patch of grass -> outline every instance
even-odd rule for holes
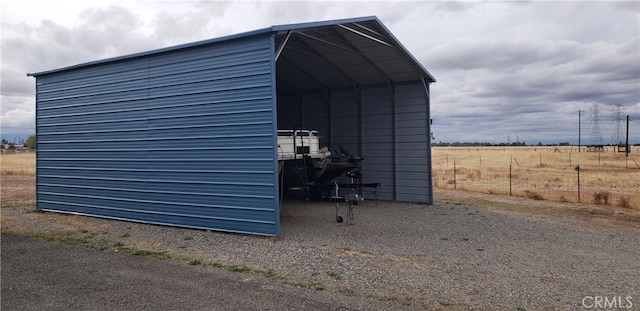
[[[326,273],[328,274],[327,275],[336,280],[342,280],[343,278],[340,274],[330,271]]]
[[[295,286],[299,288],[312,289],[316,290],[317,291],[322,291],[325,289],[324,286],[319,283],[315,282],[311,282],[307,283],[298,281],[285,281],[282,283]]]
[[[205,264],[206,266],[210,266],[215,268],[219,268],[224,267],[224,265],[220,263],[216,262],[210,262]]]
[[[386,297],[381,297],[380,301],[381,300],[392,301],[399,304],[406,306],[409,306],[413,304],[413,298],[406,296],[408,297],[403,298],[399,298],[394,296],[390,297],[388,296],[384,296]]]
[[[95,234],[90,234],[82,238],[78,238],[69,236],[56,236],[48,234],[35,234],[30,236],[41,239],[46,241],[63,243],[70,245],[81,245],[86,247],[91,248],[102,250],[110,250],[113,246],[107,241],[102,239],[97,241],[92,240],[93,237],[95,237]]]
[[[339,289],[338,292],[344,295],[352,297],[357,295],[356,294],[355,291],[354,291],[351,289]]]
[[[60,242],[65,244],[74,245],[84,245],[89,244],[90,241],[86,239],[80,239],[71,237],[57,238],[53,237],[50,241],[55,241]]]
[[[526,197],[535,200],[544,200],[544,197],[540,194],[536,192],[528,190],[525,190],[524,192]]]
[[[631,205],[628,197],[620,197],[618,200],[618,206],[620,207],[627,208],[631,208]]]
[[[301,282],[293,281],[285,281],[284,283],[286,284],[295,286],[301,288],[309,288],[309,285],[305,283]]]
[[[593,195],[593,203],[598,204],[602,204],[607,205],[609,204],[610,192],[606,191],[598,191],[600,192],[595,192]]]
[[[248,267],[243,265],[232,265],[228,267],[228,270],[232,272],[236,272],[243,273],[251,271],[252,270]]]
[[[191,265],[201,265],[202,263],[202,261],[197,259],[196,259],[189,261],[188,264]]]
[[[260,271],[260,274],[264,275],[265,277],[273,279],[278,278],[278,275],[272,271],[270,270],[266,270],[268,271]]]
[[[167,252],[159,252],[126,247],[124,243],[119,242],[113,243],[104,239],[96,240],[90,239],[96,236],[96,233],[91,233],[83,238],[79,238],[68,236],[57,236],[45,233],[29,235],[33,237],[52,242],[58,242],[71,245],[80,245],[91,248],[102,250],[116,250],[126,252],[135,256],[146,256],[161,259],[170,259],[173,257]]]
[[[183,239],[185,240],[193,240],[193,237],[189,236],[188,236]]]
[[[170,259],[171,255],[166,252],[158,252],[146,250],[134,250],[130,253],[135,256],[145,256],[152,257],[160,259]]]
[[[449,307],[453,305],[453,303],[448,301],[438,301],[440,305],[447,307]]]

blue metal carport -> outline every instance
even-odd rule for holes
[[[376,17],[366,17],[343,20],[276,26],[246,33],[30,74],[36,78],[37,208],[43,210],[168,225],[271,236],[280,236],[277,148],[277,130],[301,126],[320,130],[325,144],[341,144],[363,155],[365,178],[385,182],[381,199],[432,203],[429,110],[429,83],[436,81],[402,46]]]

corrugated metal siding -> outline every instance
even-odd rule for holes
[[[301,125],[301,116],[300,105],[297,98],[295,94],[289,93],[279,93],[277,97],[278,97],[278,129],[294,129]]]
[[[292,93],[280,93],[278,96],[278,125],[279,129],[294,129],[298,128],[307,129],[317,130],[321,136],[320,143],[322,147],[328,145],[330,138],[330,127],[331,119],[329,115],[330,111],[327,94],[323,92],[309,92],[301,95],[299,100],[297,95]]]
[[[275,130],[274,56],[272,36],[267,34],[213,44],[37,76],[37,127],[38,143],[37,200],[39,209],[153,223],[266,235],[280,235],[274,134]]]
[[[362,94],[363,109],[362,110],[363,136],[362,155],[365,159],[362,164],[363,170],[363,183],[379,182],[384,185],[376,191],[378,198],[384,200],[394,200],[395,181],[393,172],[394,159],[393,116],[393,104],[391,100],[391,92],[389,88],[385,86],[383,87],[367,88],[363,89]]]
[[[320,136],[320,149],[329,143],[330,123],[329,111],[330,113],[329,105],[326,94],[322,92],[316,92],[305,95],[303,110],[303,118],[302,127],[308,129],[313,129],[318,131]]]
[[[331,110],[331,140],[332,144],[339,144],[350,153],[354,155],[359,155],[360,147],[360,109],[356,93],[352,90],[332,91]]]
[[[401,201],[432,203],[430,187],[431,189],[430,141],[429,109],[424,86],[420,83],[414,84],[404,84],[395,86],[395,113],[396,185],[396,200]]]

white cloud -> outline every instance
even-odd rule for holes
[[[0,121],[2,128],[2,132],[19,132],[23,130],[29,128],[34,129],[32,132],[36,131],[33,127],[35,122],[35,110],[26,108],[22,106],[7,111],[3,111],[1,117]],[[2,96],[2,100],[3,102],[8,99]]]

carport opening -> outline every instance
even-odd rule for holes
[[[428,95],[428,84],[435,81],[403,48],[375,18],[358,22],[294,28],[277,32],[275,42],[276,57],[277,127],[279,131],[313,130],[318,136],[319,148],[327,148],[334,160],[348,156],[364,158],[358,168],[361,174],[358,183],[371,185],[378,184],[384,185],[376,195],[379,199],[398,200],[396,181],[398,172],[397,153],[399,133],[405,130],[398,126],[396,102],[403,89],[409,89],[411,94],[424,109],[422,119],[426,123],[419,128],[429,134]],[[300,183],[289,181],[281,184],[281,193],[287,194],[291,188],[304,189],[303,193],[295,193],[289,197],[318,200],[327,195],[327,186],[331,190],[333,182],[328,185],[326,179],[314,190],[307,187],[318,182],[312,178],[314,170],[307,167],[315,164],[305,161],[298,161],[293,168],[296,173],[291,175],[291,168],[279,167],[290,173],[281,178],[297,179]],[[341,183],[349,183],[353,180],[343,175],[335,180]],[[426,171],[427,157],[425,153],[421,169]],[[294,134],[298,144],[307,141]],[[426,140],[421,146],[426,147],[430,143]],[[282,152],[282,146],[278,146],[278,152]]]

